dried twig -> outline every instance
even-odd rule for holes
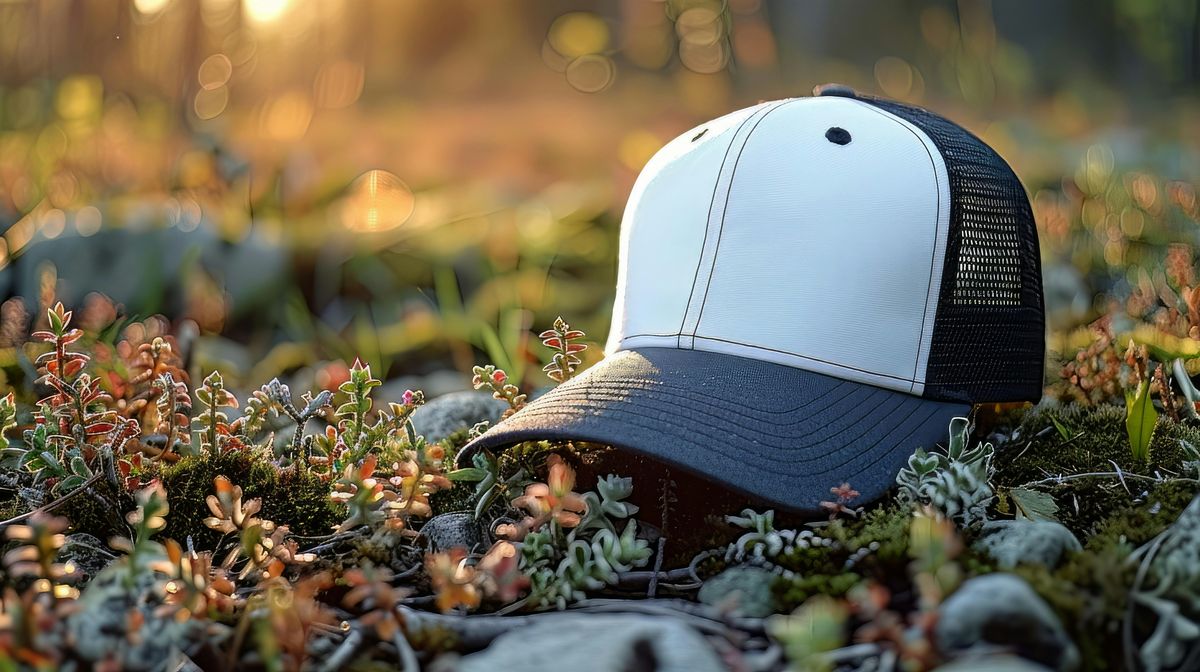
[[[76,489],[65,495],[55,500],[30,511],[4,521],[0,521],[0,530],[11,525],[18,524],[40,513],[48,513],[53,511],[80,494],[90,489],[100,478],[104,477],[105,472],[98,472],[91,477]]]
[[[742,644],[751,637],[765,637],[764,619],[733,617],[705,605],[670,599],[639,600],[615,599],[595,599],[583,601],[563,612],[544,612],[512,616],[478,615],[465,616],[432,613],[418,610],[402,605],[397,607],[410,636],[419,637],[427,633],[452,633],[459,651],[469,652],[483,649],[498,637],[510,631],[552,619],[558,623],[566,614],[639,614],[677,619],[704,634],[718,636],[737,644]]]
[[[326,660],[325,664],[321,668],[322,672],[334,672],[341,669],[352,661],[359,651],[364,641],[364,637],[361,628],[352,625],[347,635],[339,646]]]

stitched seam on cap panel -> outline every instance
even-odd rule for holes
[[[695,293],[695,288],[702,263],[711,225],[712,211],[716,197],[730,152],[744,126],[760,112],[756,111],[745,118],[735,129],[725,150],[719,170],[715,180],[710,201],[710,206],[705,222],[705,230],[699,255],[697,257],[696,267],[694,271],[693,280],[689,293],[688,302],[685,306],[685,311],[682,316],[677,341],[677,348],[682,346],[682,336],[692,300]]]
[[[762,120],[775,110],[789,103],[804,99],[787,99],[765,108],[748,117],[738,129],[739,134],[746,123],[754,120],[753,124],[742,139],[735,160],[729,170],[729,181],[725,191],[720,220],[717,225],[716,241],[709,259],[705,282],[705,291],[698,308],[695,308],[696,290],[700,269],[704,266],[707,247],[708,232],[713,226],[713,210],[716,195],[719,191],[726,173],[724,160],[718,176],[706,226],[705,245],[698,260],[696,275],[680,329],[681,335],[678,340],[682,346],[683,336],[695,336],[702,313],[717,255],[719,251],[720,238],[730,193],[738,162],[746,144]],[[698,312],[688,334],[688,326],[689,318],[694,311]],[[737,142],[736,132],[729,149]],[[689,349],[694,349],[694,338],[690,342]]]
[[[696,339],[720,342],[787,355],[836,367],[854,371],[882,378],[893,379],[902,382],[916,382],[910,379],[889,374],[881,373],[805,355],[799,354],[784,350],[753,344],[749,344],[722,338],[702,336],[695,336]],[[900,392],[904,390],[893,390]]]
[[[913,374],[913,384],[910,388],[910,392],[915,389],[915,382],[917,378],[921,347],[921,342],[924,338],[926,320],[928,313],[929,299],[933,286],[934,267],[936,263],[936,253],[938,236],[940,232],[941,214],[941,185],[938,177],[936,164],[926,142],[911,128],[893,115],[889,114],[866,101],[854,99],[868,109],[898,124],[916,138],[926,153],[930,161],[937,193],[937,209],[935,215],[935,244],[931,252],[930,270],[927,285],[925,304],[922,314],[922,326],[918,335],[919,339],[917,346],[917,357],[914,361]]]
[[[728,207],[729,199],[736,175],[736,170],[745,147],[762,121],[772,112],[779,109],[788,104],[806,100],[812,100],[812,98],[797,98],[786,100],[771,108],[758,119],[748,133],[742,143],[737,156],[732,167],[729,181],[723,205],[721,218],[717,233],[717,239],[705,284],[705,291],[701,301],[698,315],[692,327],[691,334],[695,337],[702,319],[704,309],[719,253],[719,248]]]
[[[819,363],[838,368],[902,382],[907,382],[914,386],[917,381],[913,379],[873,371],[776,348],[715,337],[703,336],[696,336],[689,334],[630,334],[622,337],[620,342],[622,346],[630,339],[641,337],[668,338],[686,335],[695,340],[701,340],[714,341],[754,349],[772,352]],[[808,370],[801,367],[791,367],[803,370]],[[780,364],[784,366],[792,366],[787,364]],[[821,375],[832,375],[827,373]],[[894,390],[902,392],[904,390]]]

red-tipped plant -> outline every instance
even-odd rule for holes
[[[563,383],[574,375],[578,367],[582,362],[578,354],[587,349],[588,345],[578,342],[587,335],[582,331],[573,329],[559,316],[553,323],[553,328],[542,332],[539,336],[545,346],[555,351],[551,361],[542,369],[550,378],[559,383]]]

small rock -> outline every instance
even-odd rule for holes
[[[1067,552],[1080,552],[1082,548],[1079,542],[1068,528],[1055,521],[1002,520],[988,522],[983,527],[981,536],[974,546],[975,550],[986,553],[1003,569],[1011,569],[1020,564],[1035,564],[1054,569]]]
[[[424,374],[403,374],[385,381],[382,386],[375,391],[373,397],[381,401],[398,401],[406,390],[419,390],[424,393],[427,399],[433,399],[453,393],[467,391],[473,391],[470,382],[470,375],[458,371],[446,370],[437,370]]]
[[[1078,650],[1066,633],[1059,618],[1025,581],[1012,574],[996,573],[976,577],[967,581],[945,601],[941,607],[935,630],[935,637],[939,650],[948,655],[963,653],[981,644],[999,646],[1056,670],[1069,671],[1078,668],[1080,658]]]
[[[67,536],[64,544],[58,552],[57,560],[64,563],[69,562],[75,565],[77,571],[89,578],[96,576],[118,556],[108,550],[107,546],[94,536],[87,533],[77,532]]]
[[[1050,668],[1015,656],[999,654],[1001,655],[969,656],[936,668],[934,672],[1051,672]]]
[[[429,443],[435,443],[459,430],[469,428],[484,420],[494,424],[498,421],[501,415],[508,407],[506,402],[493,398],[490,393],[481,391],[463,391],[447,394],[433,399],[413,412],[412,421],[417,432],[421,433]]]
[[[201,638],[205,628],[203,621],[192,619],[180,620],[157,612],[161,602],[139,599],[144,594],[156,594],[154,588],[158,579],[151,571],[135,572],[132,586],[126,584],[124,567],[111,566],[90,582],[77,604],[78,609],[68,618],[67,629],[77,655],[88,661],[99,662],[114,655],[120,669],[133,671],[170,669],[167,664]],[[136,638],[129,637],[131,617],[136,611],[142,622]]]
[[[699,601],[707,605],[728,607],[744,616],[762,618],[775,613],[772,585],[777,577],[769,571],[756,567],[734,566],[705,581],[698,594]]]
[[[451,512],[437,515],[426,522],[420,529],[419,534],[428,541],[431,552],[444,551],[457,547],[463,547],[469,551],[473,550],[483,542],[482,528],[471,512]]]
[[[727,669],[718,656],[698,632],[674,619],[636,615],[598,615],[560,614],[550,622],[544,621],[508,632],[494,640],[486,650],[460,658],[455,669],[459,672],[492,672],[496,670],[540,669],[588,670],[594,672],[624,672],[629,670],[652,669],[658,672],[721,672]]]

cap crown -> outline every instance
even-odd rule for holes
[[[826,96],[769,102],[729,114],[681,135],[658,152],[644,168],[629,198],[622,227],[620,272],[609,351],[651,346],[703,350],[755,358],[932,398],[966,401],[1034,400],[1041,395],[1044,325],[1036,230],[1025,192],[1007,164],[980,140],[952,122],[915,107],[874,99]]]

